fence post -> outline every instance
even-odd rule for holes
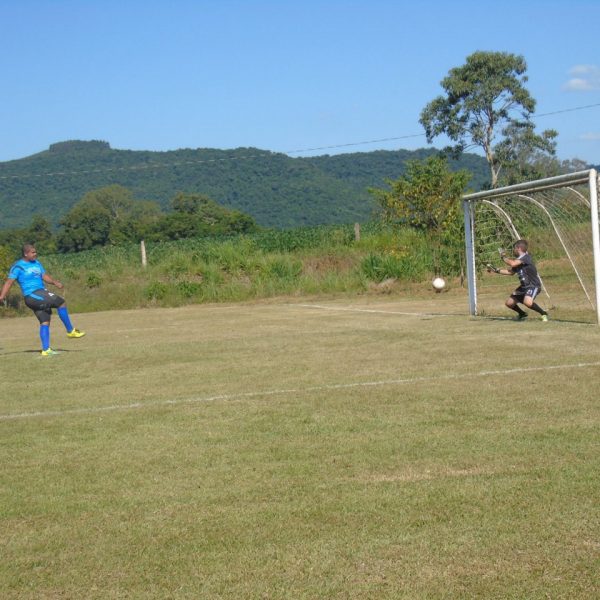
[[[361,236],[360,229],[360,223],[355,223],[354,228],[355,241],[360,241],[360,234]]]
[[[141,255],[141,260],[143,268],[147,268],[147,260],[145,244],[144,240],[143,239],[140,243]]]

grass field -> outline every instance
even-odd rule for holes
[[[413,300],[397,298],[293,299],[248,304],[210,305],[79,314],[73,321],[89,334],[81,340],[67,340],[57,318],[53,323],[53,344],[60,356],[40,358],[34,317],[3,320],[0,356],[0,594],[2,598],[225,598],[229,599],[406,598],[598,598],[600,594],[600,453],[599,448],[600,328],[579,323],[472,319],[465,315],[465,293],[453,292]]]

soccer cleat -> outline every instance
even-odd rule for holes
[[[528,315],[525,313],[523,314],[519,314],[513,319],[516,321],[522,321],[526,319],[527,319]]]
[[[548,315],[542,315],[541,317],[541,321],[544,322],[548,322],[548,319],[549,321]]]
[[[48,350],[42,350],[41,352],[41,356],[53,356],[58,354],[60,353],[50,348],[46,349]]]
[[[80,338],[84,336],[85,336],[85,332],[80,331],[77,329],[73,329],[72,331],[67,333],[67,337],[72,338]]]

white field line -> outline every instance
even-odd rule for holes
[[[219,401],[232,401],[258,397],[281,396],[323,391],[396,385],[404,385],[427,382],[435,383],[443,381],[502,375],[517,374],[596,367],[600,367],[600,361],[596,362],[552,365],[535,367],[485,371],[459,374],[452,374],[374,381],[334,384],[329,384],[299,388],[277,389],[210,396],[201,396],[170,400],[163,400],[116,405],[77,408],[61,410],[29,412],[10,414],[0,414],[0,421],[34,418],[55,417],[69,415],[90,414],[124,410],[128,410]]]
[[[286,306],[336,311],[362,312],[369,313],[387,314],[394,315],[425,317],[463,316],[462,314],[455,314],[449,313],[445,314],[439,313],[424,313],[406,312],[383,310],[354,308],[350,307],[324,306],[325,305],[306,304],[290,303],[285,305]],[[172,325],[157,326],[123,329],[118,329],[114,331],[117,333],[126,333],[140,331],[160,330],[170,328],[178,328],[181,326],[176,324]],[[272,305],[278,309],[283,305]]]
[[[361,312],[366,313],[397,315],[423,317],[445,317],[452,316],[454,317],[459,316],[464,317],[464,314],[452,313],[436,313],[408,312],[387,310],[369,309],[364,309],[351,307],[329,306],[313,304],[289,304],[289,306],[335,311]]]

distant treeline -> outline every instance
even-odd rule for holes
[[[89,192],[113,185],[119,185],[131,191],[133,199],[156,202],[162,210],[169,210],[177,193],[205,195],[224,207],[247,214],[259,225],[267,227],[288,228],[308,225],[365,222],[371,218],[376,204],[368,188],[385,186],[387,180],[396,179],[404,173],[407,161],[423,159],[435,153],[435,149],[381,151],[301,158],[295,158],[254,148],[240,148],[229,151],[210,149],[185,149],[168,152],[133,151],[111,149],[109,143],[98,141],[71,141],[54,144],[47,150],[23,159],[0,163],[0,230],[28,227],[33,214],[44,218],[53,230],[71,209]],[[471,186],[474,191],[489,184],[489,176],[485,159],[473,154],[465,154],[458,161],[450,161],[451,170],[467,169],[471,174]]]
[[[207,238],[254,232],[260,229],[253,218],[239,211],[225,208],[204,195],[179,193],[172,200],[170,210],[164,213],[157,202],[145,200],[135,200],[131,191],[119,185],[112,185],[87,193],[61,220],[57,232],[53,231],[50,221],[37,214],[26,227],[0,230],[0,248],[4,248],[4,254],[17,254],[23,244],[34,243],[41,253],[59,253],[75,252],[108,246],[115,246],[138,241],[160,242],[191,238]]]

